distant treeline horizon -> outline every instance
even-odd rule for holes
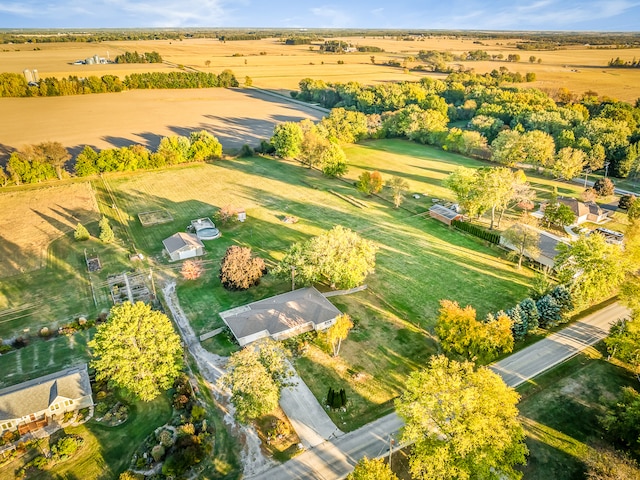
[[[275,28],[155,28],[81,29],[0,29],[0,44],[21,43],[84,42],[95,42],[125,40],[181,40],[191,38],[213,38],[221,41],[254,40],[273,37],[287,39],[312,36],[322,38],[358,36],[371,37],[389,37],[408,41],[443,37],[477,39],[521,39],[520,45],[531,43],[534,48],[551,49],[569,45],[610,46],[617,48],[628,48],[640,46],[640,37],[637,32],[600,32],[516,31],[451,30],[381,29],[341,29],[301,28],[295,29]]]

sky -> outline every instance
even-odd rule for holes
[[[339,1],[307,0],[54,0],[0,0],[0,28],[115,28],[202,27],[225,28],[243,27],[300,28],[375,28],[398,29],[521,30],[640,31],[640,0],[423,0],[345,0]]]

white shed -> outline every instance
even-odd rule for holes
[[[195,235],[183,232],[179,232],[164,240],[163,239],[163,244],[172,262],[204,255],[204,245],[200,239]]]

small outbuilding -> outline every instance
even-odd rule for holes
[[[204,245],[200,239],[196,235],[183,232],[179,232],[164,240],[163,241],[163,245],[171,260],[172,261],[177,261],[204,255]]]
[[[453,220],[460,220],[464,216],[455,210],[442,206],[444,205],[434,204],[429,210],[429,215],[433,218],[438,220],[450,226]]]
[[[314,330],[320,331],[330,327],[341,313],[333,304],[314,287],[297,290],[265,299],[219,313],[241,346],[246,345],[262,338],[270,337],[276,340],[283,340],[302,333]]]
[[[200,240],[211,240],[219,238],[221,234],[211,219],[206,217],[204,218],[200,218],[192,221],[190,226],[192,230]]]

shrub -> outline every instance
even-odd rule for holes
[[[186,423],[182,425],[178,428],[180,435],[194,435],[195,433],[195,428],[193,424],[191,423]]]
[[[240,152],[240,157],[252,157],[254,154],[254,150],[250,145],[246,144],[244,144],[241,149]]]
[[[192,408],[191,413],[191,421],[196,422],[200,421],[201,420],[205,417],[206,412],[205,408],[199,405],[196,405]]]
[[[74,454],[83,443],[84,441],[82,437],[75,435],[70,435],[62,438],[55,443],[51,448],[52,457],[57,460],[65,459]]]
[[[250,248],[235,245],[228,248],[222,262],[219,277],[222,283],[223,287],[229,290],[246,290],[252,286],[258,285],[262,276],[266,273],[267,269],[264,260],[259,257],[252,257],[252,253]]]
[[[174,438],[173,433],[168,430],[164,429],[159,432],[159,433],[157,437],[160,444],[167,448],[172,446],[174,443]]]
[[[633,195],[622,195],[619,201],[618,208],[626,210],[628,210],[631,206],[636,200],[636,199],[635,195],[631,194]]]
[[[164,457],[165,453],[165,447],[162,445],[155,445],[152,449],[151,451],[151,455],[156,462],[158,462]]]
[[[614,194],[615,186],[612,180],[608,178],[600,178],[594,182],[593,188],[598,195],[604,197],[609,196]]]
[[[201,260],[197,259],[189,260],[185,261],[182,266],[181,271],[182,277],[186,280],[195,280],[199,278],[202,274],[204,270],[203,265]]]

